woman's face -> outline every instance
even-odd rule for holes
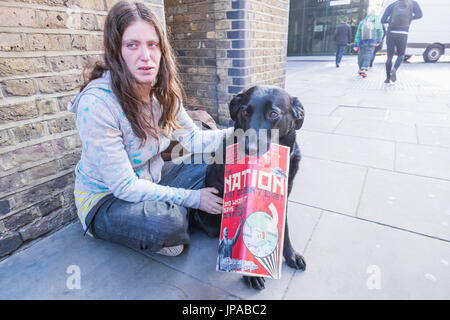
[[[153,25],[141,20],[137,20],[126,27],[126,28],[122,37],[122,45],[121,50],[122,56],[128,68],[139,83],[151,85],[158,73],[160,64],[161,56],[160,40]]]

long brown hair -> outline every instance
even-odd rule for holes
[[[167,135],[170,130],[181,128],[175,119],[180,107],[183,93],[181,83],[179,79],[175,56],[163,27],[155,13],[143,3],[129,3],[125,1],[120,1],[113,6],[106,17],[104,32],[104,63],[97,62],[87,78],[81,90],[91,81],[102,76],[106,70],[110,70],[112,89],[119,101],[127,118],[131,124],[134,134],[141,139],[141,147],[147,140],[149,135],[158,140],[158,132]],[[137,89],[139,84],[127,67],[121,53],[122,37],[127,26],[140,19],[154,26],[160,40],[161,56],[159,71],[155,83],[150,90],[150,97],[155,96],[162,106],[162,113],[156,128],[154,124],[153,112],[147,113],[143,111],[149,107],[140,97]],[[148,114],[151,114],[149,119]]]

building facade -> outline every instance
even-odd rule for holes
[[[348,17],[350,26],[352,27],[353,35],[355,35],[359,22],[366,16],[369,6],[376,8],[383,6],[383,1],[373,0],[291,0],[290,4],[288,40],[288,56],[330,55],[335,54],[335,47],[333,35],[336,26],[341,22],[344,17]]]

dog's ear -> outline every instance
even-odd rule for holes
[[[236,95],[231,101],[229,105],[229,111],[231,119],[235,122],[236,122],[236,118],[239,110],[241,106],[242,98],[242,96],[240,95]]]
[[[305,114],[303,106],[297,97],[293,97],[292,99],[291,108],[294,118],[295,123],[294,128],[296,130],[300,129],[302,127],[304,120]]]

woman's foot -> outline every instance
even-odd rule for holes
[[[176,256],[180,255],[183,251],[184,250],[184,246],[182,243],[181,245],[169,247],[164,247],[155,253],[166,256]]]

